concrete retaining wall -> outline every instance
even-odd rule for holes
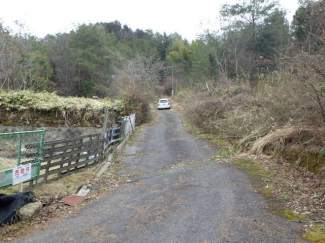
[[[86,127],[77,127],[79,128],[65,127],[56,128],[50,127],[44,127],[42,128],[38,127],[34,127],[20,126],[16,127],[10,126],[0,126],[0,133],[10,133],[17,132],[30,131],[41,130],[45,130],[45,141],[49,141],[58,140],[76,137],[92,134],[98,133],[102,133],[102,128]]]

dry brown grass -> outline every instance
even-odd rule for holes
[[[290,135],[291,134],[299,128],[293,127],[285,127],[287,128],[278,129],[273,132],[268,133],[267,135],[259,139],[255,142],[250,150],[250,153],[257,155],[259,155],[264,154],[267,150],[271,150],[273,148],[277,148],[284,147],[287,139]]]
[[[261,124],[265,125],[265,121],[269,122],[262,108],[262,105],[267,103],[267,100],[260,98],[256,98],[247,87],[234,86],[232,87],[225,87],[224,89],[218,90],[218,93],[208,92],[201,92],[187,91],[179,94],[178,99],[182,101],[186,110],[187,118],[191,123],[198,127],[204,132],[215,133],[230,141],[235,141],[241,139],[255,131],[261,130]]]
[[[203,91],[199,89],[186,90],[179,93],[177,98],[179,102],[184,104],[185,116],[189,122],[199,128],[202,132],[215,134],[221,138],[228,141],[241,151],[248,151],[256,155],[266,154],[281,157],[295,166],[300,166],[323,176],[325,169],[325,133],[323,128],[324,124],[320,107],[319,101],[325,103],[325,96],[322,92],[322,83],[314,77],[305,82],[298,79],[302,71],[283,70],[283,71],[271,74],[267,77],[261,77],[258,87],[250,88],[246,85],[237,85],[225,86]],[[313,87],[317,88],[317,96]]]
[[[325,132],[324,128],[323,128],[292,126],[278,129],[257,140],[253,145],[249,152],[258,156],[265,154],[270,155],[279,159],[290,163],[297,168],[301,167],[313,173],[321,178],[325,175],[325,145],[324,140],[325,136]]]
[[[319,128],[324,125],[321,112],[319,108],[319,102],[311,86],[299,80],[296,74],[289,70],[271,74],[267,77],[261,77],[258,86],[251,88],[246,85],[239,85],[225,86],[212,89],[209,91],[200,91],[194,89],[180,92],[178,95],[178,101],[181,101],[187,111],[187,117],[190,122],[201,129],[205,132],[215,133],[237,145],[241,149],[249,149],[256,140],[275,130],[280,128],[293,126],[304,127],[306,126]],[[319,91],[321,102],[325,103],[325,97],[321,92],[322,86],[320,86],[318,80],[310,80],[316,88],[319,86]]]

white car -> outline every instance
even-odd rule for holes
[[[158,104],[158,110],[163,109],[170,109],[171,107],[171,102],[167,99],[159,99]]]

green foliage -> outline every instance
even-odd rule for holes
[[[289,29],[288,24],[284,17],[286,13],[284,11],[277,8],[277,3],[273,1],[256,0],[249,0],[251,1],[239,3],[232,5],[225,4],[221,10],[221,14],[224,18],[224,30],[225,42],[228,47],[227,54],[227,58],[231,64],[228,74],[229,77],[249,76],[251,80],[255,82],[256,78],[259,73],[264,73],[271,70],[275,67],[274,61],[278,54],[284,50],[289,39]]]
[[[318,49],[315,47],[323,44],[319,41],[319,37],[324,34],[325,28],[325,1],[323,0],[317,1],[305,0],[300,2],[300,6],[296,12],[293,18],[292,27],[294,31],[294,35],[297,40],[302,44],[307,46],[309,52],[312,49]]]
[[[120,22],[116,22],[81,25],[74,31],[72,31],[68,34],[59,34],[55,36],[48,36],[46,42],[50,51],[48,55],[54,70],[54,80],[58,85],[56,88],[60,94],[67,95],[90,96],[95,95],[99,97],[104,97],[113,94],[115,85],[112,76],[116,75],[116,67],[120,68],[123,64],[120,60],[127,59],[133,59],[138,56],[153,57],[160,57],[165,60],[170,37],[158,33],[154,34],[151,30],[143,31],[138,29],[134,32],[126,25],[122,26]]]
[[[287,195],[284,195],[283,199],[285,200],[289,200],[290,199],[290,195],[289,194],[285,194]]]
[[[187,42],[180,38],[177,38],[172,41],[171,47],[170,45],[169,49],[169,53],[167,57],[168,63],[170,65],[180,65],[186,71],[190,70],[191,64],[191,55],[190,48]]]
[[[196,79],[200,79],[202,77],[210,75],[210,70],[211,65],[215,65],[213,63],[213,57],[208,51],[203,41],[196,41],[192,42],[190,51],[191,53],[191,76]]]
[[[260,31],[259,36],[257,39],[257,45],[256,43],[258,53],[264,57],[270,60],[274,60],[278,55],[282,51],[286,48],[289,42],[289,26],[288,22],[284,17],[286,13],[283,11],[275,8],[274,12],[264,19],[264,23],[261,26],[259,30]]]
[[[262,23],[264,18],[272,13],[273,9],[278,5],[275,1],[265,0],[249,0],[248,2],[244,1],[242,3],[238,3],[233,5],[226,4],[222,6],[221,12],[221,16],[226,18],[233,17],[238,17],[238,19],[235,19],[236,24],[244,25],[249,24],[256,25]]]
[[[218,152],[217,155],[220,156],[229,156],[233,155],[236,151],[234,148],[230,148],[230,149]]]
[[[72,57],[71,67],[68,71],[72,71],[71,75],[75,83],[71,85],[75,95],[87,96],[91,94],[102,96],[101,92],[97,90],[96,94],[92,91],[95,85],[108,85],[107,81],[113,69],[113,61],[112,59],[114,55],[112,50],[111,50],[116,41],[114,35],[107,33],[103,25],[93,25],[81,25],[75,32],[71,32],[69,37],[70,47],[69,51]]]
[[[312,242],[321,243],[321,242],[325,242],[325,229],[324,227],[320,225],[317,225],[313,227],[308,232],[303,235],[303,239],[304,238]]]
[[[166,60],[168,52],[168,48],[170,44],[171,40],[171,38],[164,33],[162,36],[160,33],[156,33],[154,36],[153,40],[157,49],[158,52],[161,60],[164,61]]]

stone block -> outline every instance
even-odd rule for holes
[[[40,202],[33,202],[35,203],[30,203],[26,205],[20,209],[19,208],[18,214],[19,218],[23,220],[28,220],[32,218],[37,214],[39,213],[42,208],[42,203]]]

